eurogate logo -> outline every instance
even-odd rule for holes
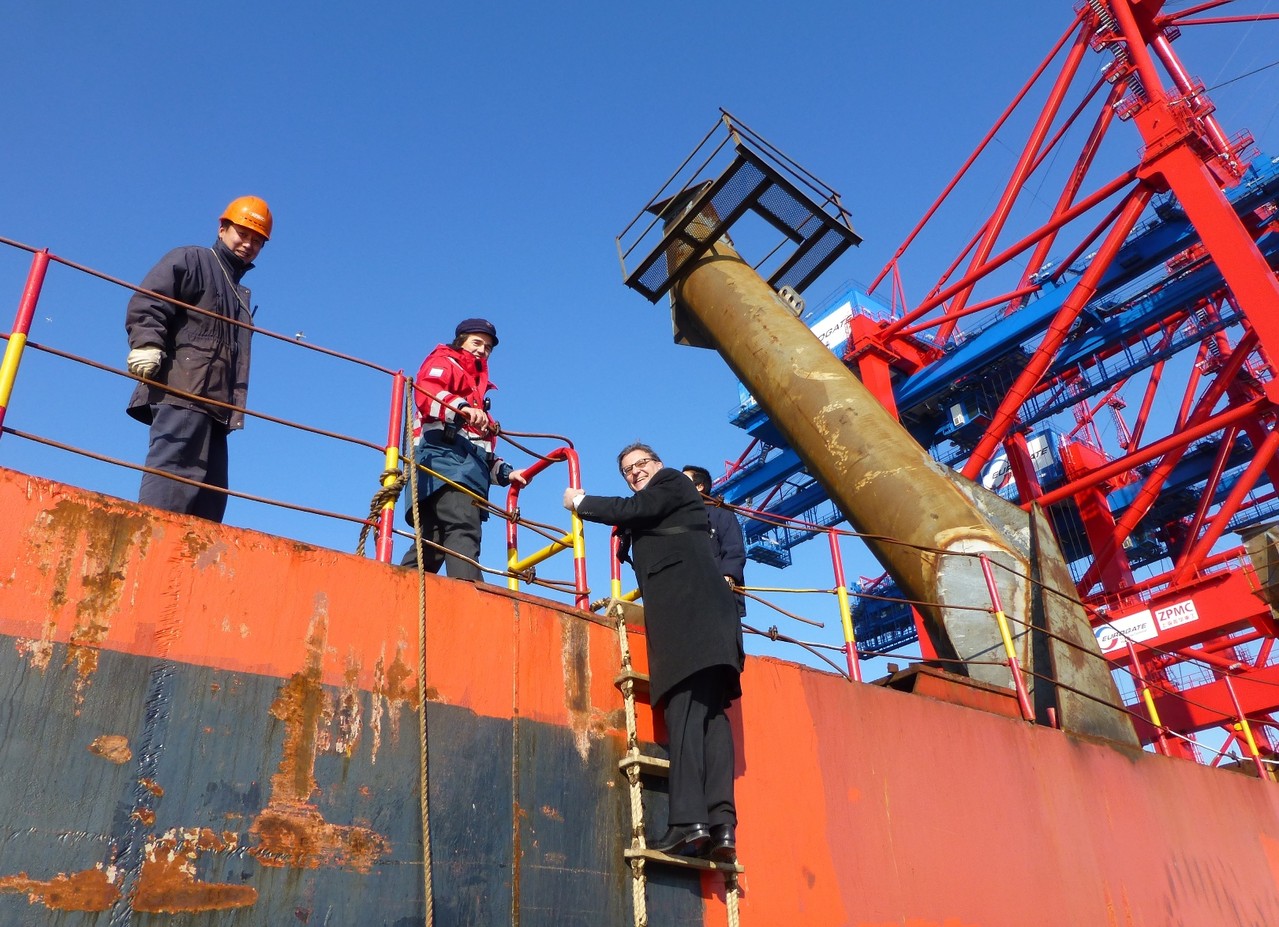
[[[1113,652],[1123,648],[1130,642],[1138,642],[1148,640],[1157,636],[1158,632],[1153,615],[1149,610],[1143,610],[1133,614],[1096,627],[1094,633],[1101,653]]]

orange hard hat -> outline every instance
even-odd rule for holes
[[[242,226],[258,233],[268,240],[271,235],[273,220],[269,207],[263,199],[253,196],[243,196],[235,199],[226,207],[220,219]]]

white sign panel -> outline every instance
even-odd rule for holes
[[[1161,630],[1166,630],[1195,621],[1199,618],[1193,600],[1188,599],[1155,610],[1155,617]]]
[[[826,347],[833,350],[839,345],[847,341],[849,334],[847,324],[853,313],[851,303],[845,303],[819,322],[812,326],[811,330]]]
[[[1094,631],[1101,653],[1107,653],[1122,649],[1131,641],[1138,642],[1155,638],[1159,633],[1152,613],[1148,610],[1142,610],[1131,615],[1116,619],[1106,624],[1098,626]]]

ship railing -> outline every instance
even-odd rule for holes
[[[1267,767],[1278,765],[1267,741],[1257,735],[1258,728],[1276,725],[1269,719],[1246,711],[1236,689],[1236,680],[1270,689],[1275,704],[1279,704],[1279,683],[1247,675],[1268,658],[1268,648],[1261,648],[1256,667],[1239,660],[1227,660],[1196,650],[1167,651],[1138,640],[1119,629],[1114,629],[1130,654],[1130,665],[1118,664],[1105,655],[1017,616],[1005,616],[1017,635],[1033,631],[1087,659],[1103,660],[1119,684],[1122,704],[1117,705],[1045,673],[1022,669],[1026,675],[1107,707],[1126,713],[1133,722],[1140,740],[1161,755],[1182,757],[1201,762],[1204,752],[1214,757],[1209,765],[1249,762],[1261,779],[1274,779]],[[1214,680],[1223,686],[1232,710],[1225,710],[1167,682],[1166,669],[1178,661],[1211,661]],[[1155,699],[1178,700],[1199,717],[1211,719],[1211,723],[1199,723],[1196,732],[1216,727],[1225,733],[1225,741],[1216,747],[1192,733],[1175,729],[1162,718]],[[1061,596],[1062,592],[1039,583],[1032,577],[1018,573],[1019,578],[1036,586],[1043,594]],[[1069,600],[1086,610],[1094,620],[1099,620],[1095,607],[1077,597]],[[1016,573],[1007,566],[990,562],[990,568]],[[1146,668],[1152,666],[1163,681],[1152,679]],[[926,662],[949,662],[935,657]],[[1239,638],[1240,645],[1251,639]],[[1241,754],[1229,752],[1237,747]],[[1124,688],[1132,697],[1124,697]]]
[[[1268,768],[1279,764],[1264,729],[1278,726],[1271,719],[1252,715],[1244,708],[1237,691],[1236,680],[1246,680],[1250,686],[1276,686],[1264,679],[1248,678],[1244,673],[1247,667],[1240,663],[1217,669],[1210,682],[1222,683],[1233,711],[1225,711],[1192,695],[1193,690],[1180,689],[1168,683],[1166,660],[1186,655],[1165,652],[1151,647],[1147,659],[1161,679],[1151,680],[1137,651],[1138,642],[1127,638],[1125,645],[1129,653],[1131,665],[1117,668],[1116,673],[1129,675],[1132,698],[1126,700],[1126,705],[1141,705],[1142,712],[1132,711],[1143,741],[1151,744],[1155,752],[1168,756],[1186,756],[1201,763],[1206,752],[1211,758],[1208,765],[1251,763],[1259,779],[1274,779]],[[1190,733],[1179,731],[1167,725],[1161,715],[1155,698],[1176,699],[1190,710],[1219,719],[1219,728],[1225,735],[1223,742],[1215,747]]]
[[[299,513],[339,521],[361,530],[361,552],[368,533],[377,530],[377,559],[389,561],[392,536],[411,537],[393,526],[394,511],[405,474],[407,407],[412,395],[411,381],[400,371],[304,341],[302,333],[291,336],[252,326],[271,345],[285,345],[309,358],[346,364],[374,375],[374,386],[356,396],[345,383],[339,401],[330,403],[364,428],[373,417],[367,411],[384,403],[389,382],[391,399],[385,440],[378,442],[247,408],[239,410],[246,415],[324,443],[324,464],[335,476],[325,483],[348,494],[368,476],[371,453],[379,456],[378,486],[366,516],[353,503],[343,512],[231,489],[227,495],[272,507],[274,512]],[[0,237],[0,244],[32,255],[12,332],[0,334],[6,344],[0,367],[0,436],[11,435],[58,451],[110,464],[112,474],[147,472],[143,466],[82,446],[88,424],[119,419],[119,408],[100,406],[116,394],[84,385],[57,366],[48,380],[49,368],[31,371],[31,395],[39,395],[41,420],[74,431],[74,438],[63,440],[52,434],[38,435],[13,426],[11,412],[20,369],[25,355],[64,364],[136,381],[136,376],[89,356],[29,340],[39,309],[55,334],[64,337],[49,317],[62,312],[62,303],[40,303],[47,283],[68,288],[57,295],[83,305],[96,299],[76,291],[78,285],[48,274],[51,263],[76,272],[74,281],[103,282],[130,292],[140,291],[131,284],[42,250]],[[1248,678],[1235,668],[1212,667],[1214,676],[1229,693],[1233,712],[1198,702],[1193,695],[1139,679],[1143,663],[1202,659],[1193,653],[1164,653],[1134,640],[1140,661],[1115,671],[1131,675],[1133,692],[1157,690],[1160,698],[1176,696],[1202,714],[1212,714],[1228,732],[1225,747],[1218,750],[1166,725],[1152,709],[1153,695],[1137,694],[1143,709],[1123,705],[1142,726],[1143,736],[1156,750],[1172,752],[1180,744],[1215,753],[1221,763],[1236,744],[1260,771],[1271,762],[1265,731],[1273,723],[1243,709],[1236,682],[1244,678],[1249,686],[1279,686],[1259,678]],[[746,625],[747,632],[807,649],[849,679],[857,678],[857,660],[899,657],[895,652],[858,649],[846,602],[860,593],[850,593],[842,579],[840,541],[862,537],[857,532],[816,525],[829,538],[835,586],[823,589],[783,589],[748,585],[737,590],[781,614],[820,629],[826,623],[796,615],[764,599],[763,593],[782,592],[831,595],[836,599],[845,641],[839,645],[805,641],[781,633],[776,626],[763,630]],[[574,581],[567,583],[532,577],[527,564],[515,557],[519,571],[484,569],[512,581],[533,582],[546,589],[569,590],[580,604],[585,592],[585,545],[574,537]],[[100,318],[76,318],[73,332],[65,336],[73,347],[83,341],[96,348],[119,340],[118,313],[112,313],[109,329]],[[543,456],[512,441],[519,433],[507,432],[500,437],[538,460],[528,469],[541,469],[561,460],[569,465],[570,483],[581,486],[580,473],[573,480],[576,455],[563,447]],[[509,509],[490,508],[502,518],[548,537],[556,551],[569,548],[565,534],[525,519],[513,504]],[[291,443],[277,474],[292,485],[294,468],[318,457]],[[328,381],[322,374],[308,374],[297,361],[298,380],[315,389]],[[1030,625],[1022,616],[1006,615],[1014,637],[1028,633]],[[354,448],[359,458],[353,465],[336,463],[337,448]],[[613,593],[618,598],[634,597],[620,592],[620,569],[614,556]],[[847,670],[830,660],[823,651],[843,653]],[[117,495],[131,494],[118,481],[103,489]],[[776,518],[742,508],[750,518]],[[275,521],[269,528],[274,535],[286,534]],[[565,442],[560,436],[526,435]],[[946,663],[933,654],[926,662]],[[913,608],[923,603],[897,600]],[[1002,609],[992,601],[991,615]],[[1060,640],[1063,646],[1077,647],[1072,641]],[[1078,648],[1090,658],[1097,654]]]
[[[508,587],[517,591],[521,580],[528,581],[535,579],[535,567],[561,551],[572,550],[574,569],[574,600],[577,608],[588,609],[590,604],[586,568],[585,546],[582,521],[575,511],[570,512],[570,530],[551,540],[550,544],[531,554],[521,558],[518,551],[519,501],[521,487],[512,482],[508,490],[507,511]],[[523,474],[529,483],[539,474],[553,463],[563,462],[567,464],[569,488],[580,489],[582,485],[579,457],[572,447],[566,446],[555,449],[524,470]]]
[[[41,436],[10,427],[6,424],[20,367],[28,349],[53,358],[135,381],[142,380],[111,364],[99,362],[90,357],[29,340],[37,308],[45,288],[49,264],[56,264],[128,291],[147,293],[139,287],[41,249],[0,237],[0,243],[32,253],[32,260],[11,333],[4,336],[7,343],[0,378],[0,434],[13,434],[44,445],[106,463],[122,471],[148,472],[147,468],[110,455],[95,452],[77,443],[59,441],[48,435]],[[87,400],[101,398],[103,391],[86,388],[60,369],[55,378],[58,389],[40,391],[42,422],[53,424],[68,420],[58,414],[60,399],[72,393],[76,398],[73,422],[102,421],[119,416],[118,409],[97,417]],[[298,423],[250,408],[235,409],[243,414],[323,438],[386,453],[386,446],[346,434]],[[343,360],[395,377],[395,371],[258,327],[227,319],[228,324],[251,328],[264,337]],[[229,496],[363,525],[367,519],[234,490],[223,490]],[[97,318],[75,319],[77,334],[85,331],[98,333],[97,344],[105,343]],[[171,393],[230,410],[233,406],[167,389]],[[189,312],[208,314],[206,310],[167,299]],[[60,309],[49,306],[45,320],[51,322]],[[180,481],[202,486],[196,481],[174,477]],[[38,380],[32,390],[45,384]],[[111,333],[118,339],[118,326]]]
[[[208,311],[172,300],[46,250],[0,236],[0,265],[12,255],[30,254],[30,263],[11,332],[0,332],[5,344],[0,369],[0,433],[57,452],[44,463],[53,477],[125,498],[136,492],[127,475],[151,472],[197,486],[206,484],[153,470],[130,461],[123,430],[113,425],[124,418],[118,403],[126,395],[100,386],[97,373],[140,383],[141,379],[95,356],[107,345],[123,345],[120,322],[125,301],[134,293],[145,293],[196,314],[211,315]],[[205,486],[234,498],[271,507],[271,520],[261,528],[277,535],[314,541],[312,529],[293,529],[285,523],[295,513],[342,523],[360,532],[356,552],[363,555],[369,534],[376,532],[375,558],[390,563],[394,537],[413,538],[411,532],[395,528],[394,513],[411,464],[408,428],[414,385],[402,371],[309,342],[302,331],[291,336],[232,319],[223,321],[254,331],[257,368],[263,355],[281,345],[289,354],[290,381],[282,398],[288,402],[301,393],[324,407],[326,419],[337,420],[337,428],[316,426],[256,409],[230,406],[154,384],[168,392],[236,412],[290,432],[272,467],[256,468],[251,478],[284,490],[264,493]],[[333,475],[322,484],[337,504],[319,505],[283,497],[298,491],[297,469],[318,460]],[[39,419],[41,431],[15,427],[14,398],[25,394]],[[73,307],[103,305],[102,284],[112,289],[111,313],[77,313],[69,329],[61,324]],[[385,439],[377,442],[358,435],[380,417],[388,392],[391,398]],[[542,455],[514,441],[517,436],[566,440],[552,435],[505,432],[497,437],[541,460]],[[90,477],[64,462],[73,456],[108,465]],[[59,346],[30,340],[37,323],[49,329]],[[473,500],[513,524],[519,517],[476,496]],[[379,458],[376,491],[367,490],[372,453]],[[326,364],[335,363],[358,375],[337,378]],[[567,584],[538,579],[545,588],[561,590]],[[449,483],[447,478],[418,464],[417,470]],[[581,566],[572,588],[582,588]],[[481,567],[510,579],[508,571]],[[536,522],[524,522],[532,531],[543,531]],[[73,273],[50,273],[51,265]]]
[[[1008,620],[1025,632],[1032,630],[1088,659],[1100,659],[1107,664],[1120,687],[1123,704],[1116,706],[1046,674],[1033,672],[1029,675],[1080,696],[1123,711],[1131,717],[1141,741],[1163,756],[1179,756],[1201,762],[1203,753],[1213,757],[1209,765],[1250,762],[1260,779],[1274,779],[1267,767],[1276,765],[1274,749],[1257,730],[1277,725],[1270,719],[1245,709],[1238,693],[1237,682],[1268,690],[1267,700],[1279,705],[1279,683],[1251,672],[1273,663],[1268,646],[1259,647],[1255,664],[1243,659],[1227,659],[1202,650],[1164,650],[1112,626],[1130,657],[1126,665],[1066,638],[1011,615]],[[1181,688],[1171,682],[1168,669],[1188,662],[1206,664],[1211,672],[1211,682],[1221,684],[1231,709],[1225,710],[1191,688]],[[1155,699],[1179,701],[1189,713],[1200,719],[1189,732],[1170,726],[1162,716]],[[1224,741],[1216,747],[1194,733],[1215,728],[1224,733]],[[1070,599],[1088,612],[1094,621],[1102,620],[1093,605],[1078,598]],[[1032,583],[1046,594],[1062,596],[1061,592],[1042,585],[1024,574],[1021,578]],[[1228,642],[1242,647],[1255,642],[1254,636],[1242,635]],[[1229,752],[1238,747],[1240,754]],[[992,565],[1007,570],[1004,565]]]
[[[1266,767],[1279,765],[1262,730],[1279,725],[1245,709],[1237,685],[1274,687],[1274,701],[1279,705],[1279,683],[1246,674],[1272,658],[1266,649],[1259,650],[1255,668],[1243,660],[1224,661],[1210,668],[1214,679],[1223,685],[1232,710],[1224,710],[1174,686],[1149,681],[1142,666],[1207,658],[1195,651],[1164,652],[1117,631],[1130,651],[1130,665],[1116,664],[1111,658],[1061,635],[1032,624],[1027,617],[1004,613],[993,571],[1006,570],[1050,596],[1064,594],[979,553],[933,550],[926,552],[935,557],[970,557],[980,559],[990,601],[989,606],[966,606],[988,611],[998,626],[1004,654],[1004,660],[947,659],[932,653],[918,658],[923,663],[964,673],[979,664],[1006,665],[1012,678],[1012,691],[1024,720],[1036,721],[1029,692],[1031,679],[1045,683],[1130,715],[1143,743],[1159,754],[1199,759],[1201,753],[1213,756],[1212,766],[1228,761],[1249,762],[1262,778],[1272,778]],[[1022,639],[1033,631],[1078,654],[1081,659],[1099,660],[1134,697],[1119,706],[1077,688],[1051,674],[1028,669],[1018,657],[1013,638]],[[1174,729],[1161,719],[1155,697],[1179,699],[1226,734],[1225,742],[1216,747],[1193,734]],[[846,529],[801,523],[744,507],[723,504],[742,518],[762,518],[827,534],[831,544],[833,570],[840,577],[839,542],[843,539],[865,539],[865,535]],[[739,587],[748,597],[789,618],[820,628],[825,624],[791,612],[764,598],[762,593],[839,594],[840,579],[832,589],[751,586]],[[846,628],[842,650],[850,661],[917,657],[892,651],[873,651],[857,647],[850,620]],[[915,609],[928,604],[882,594],[844,591],[847,597],[884,600]],[[784,637],[775,627],[762,632],[745,625],[747,631],[810,648],[823,646]],[[1096,607],[1075,596],[1067,596],[1072,603],[1097,619]],[[1242,636],[1235,641],[1241,648],[1252,640]],[[900,543],[887,538],[875,538],[878,543]],[[841,619],[848,614],[841,605]],[[614,576],[620,575],[615,561]]]
[[[837,645],[801,640],[782,634],[775,625],[764,631],[743,622],[744,632],[800,647],[852,681],[862,682],[852,622],[849,590],[845,579],[839,536],[847,533],[832,529],[824,529],[828,535],[835,585],[831,588],[768,587],[732,584],[732,590],[794,621],[819,629],[826,628],[824,622],[794,613],[762,597],[760,593],[811,594],[832,595],[836,600],[838,612],[844,634],[844,644]],[[640,592],[637,588],[623,594],[621,562],[618,558],[619,540],[615,531],[611,538],[611,565],[610,586],[612,598],[632,602],[640,600]],[[787,519],[710,498],[710,503],[727,509],[739,516],[761,517],[774,522],[797,522],[797,519]],[[839,651],[845,656],[846,669],[831,661],[822,651]],[[605,600],[591,606],[597,608],[607,604]]]

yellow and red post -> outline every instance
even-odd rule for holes
[[[1166,735],[1149,686],[1146,681],[1135,647],[1132,642],[1128,640],[1127,647],[1132,665],[1132,671],[1141,698],[1156,732],[1156,748],[1159,753],[1166,756],[1172,755],[1168,745]]]
[[[633,602],[640,598],[640,593],[638,587],[624,594],[622,590],[622,569],[621,562],[618,558],[619,544],[619,535],[615,528],[610,537],[610,594],[612,598],[622,601]]]
[[[0,363],[0,426],[2,426],[9,404],[20,361],[25,348],[34,314],[46,273],[50,257],[48,249],[34,252],[32,263],[16,315],[12,331],[7,341],[3,359]]]
[[[572,548],[574,556],[575,607],[589,610],[589,588],[586,575],[585,550],[582,522],[575,512],[571,513],[570,531],[541,550],[522,558],[518,555],[518,522],[514,514],[518,511],[519,486],[512,483],[508,490],[507,511],[509,515],[507,525],[508,567],[508,588],[517,591],[519,583],[518,573],[543,561],[563,550]],[[568,447],[562,447],[551,452],[522,471],[529,482],[551,464],[562,461],[567,462],[570,488],[581,488],[580,464],[576,451]]]
[[[992,612],[995,618],[1007,656],[1007,664],[1011,673],[1018,703],[1024,720],[1033,721],[1035,716],[1030,701],[1019,661],[1017,657],[1006,616],[1003,610],[998,588],[995,582],[988,558],[983,554],[979,558],[992,604]]]
[[[400,444],[403,432],[405,387],[406,377],[401,369],[393,379],[393,387],[387,434],[383,487],[391,486],[395,481],[400,459]],[[387,564],[392,560],[395,499],[391,497],[384,502],[378,520],[378,535],[376,549],[376,559]]]
[[[851,616],[851,610],[837,533],[831,528],[828,535],[831,551],[835,582],[835,589],[845,641],[844,649],[850,678],[854,681],[861,682],[860,668],[856,650],[855,632]]]
[[[615,599],[620,599],[622,595],[622,578],[621,563],[618,558],[619,538],[616,529],[610,534],[610,596]]]
[[[1237,725],[1248,748],[1249,754],[1254,763],[1260,778],[1264,780],[1269,778],[1264,764],[1261,759],[1259,750],[1248,720],[1245,714],[1234,687],[1231,676],[1227,674],[1222,678],[1235,709],[1238,719]]]
[[[570,512],[570,522],[573,545],[575,589],[576,590],[575,603],[578,608],[589,609],[589,587],[587,582],[583,523],[575,510]],[[568,466],[570,487],[581,489],[582,483],[579,459],[575,451],[565,448],[565,454]]]

